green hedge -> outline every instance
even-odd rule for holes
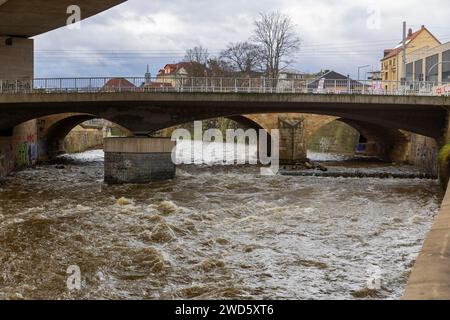
[[[446,145],[440,150],[438,157],[439,175],[440,183],[444,190],[447,189],[450,177],[450,143]]]

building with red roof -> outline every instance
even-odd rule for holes
[[[383,86],[386,90],[390,90],[393,86],[397,86],[400,81],[402,80],[403,74],[403,49],[406,48],[406,61],[408,56],[421,49],[426,48],[433,48],[442,44],[424,25],[419,30],[415,32],[410,28],[404,46],[402,41],[393,48],[384,50],[384,55],[381,61],[381,69]]]

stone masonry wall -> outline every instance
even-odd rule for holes
[[[10,137],[0,137],[0,179],[5,177],[11,172],[14,170],[14,158],[12,142],[12,138]]]
[[[415,134],[412,134],[411,137],[409,157],[409,162],[413,165],[419,167],[423,171],[430,174],[437,176],[438,160],[437,158],[438,154],[438,145],[434,139]]]
[[[307,143],[307,148],[313,152],[330,153],[354,155],[360,137],[360,133],[348,125],[339,121],[333,121],[319,129],[312,135]]]
[[[160,181],[174,179],[176,171],[176,168],[171,159],[171,153],[127,153],[105,152],[105,182],[113,184],[120,183],[147,183],[150,181]]]
[[[83,152],[90,149],[95,148],[103,148],[103,138],[104,138],[102,129],[86,129],[80,126],[78,126],[69,133],[64,140],[64,151],[70,153],[74,153]]]
[[[37,124],[37,120],[32,120],[15,127],[13,131],[13,135],[8,137],[6,136],[0,137],[0,177],[4,177],[11,173],[12,171],[21,169],[35,165],[38,159],[38,153],[39,137]]]

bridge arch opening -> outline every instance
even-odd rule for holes
[[[360,150],[359,146],[367,145],[368,141],[367,138],[354,128],[338,120],[334,120],[320,127],[309,136],[306,141],[306,146],[308,158],[312,160],[327,160],[349,158],[356,156],[357,150]]]
[[[242,129],[244,130],[253,129],[257,131],[261,129],[265,129],[260,124],[253,120],[248,117],[241,115],[232,115],[234,116],[221,117],[205,119],[197,120],[202,122],[203,126],[203,130],[214,129],[220,129],[224,134],[227,129]],[[192,131],[194,130],[194,121],[190,121],[185,123],[159,130],[153,133],[152,136],[159,136],[170,137],[172,133],[175,129],[182,128]]]
[[[319,158],[323,155],[328,154],[330,159],[352,158],[356,156],[362,156],[374,158],[390,162],[407,162],[410,134],[399,130],[391,129],[363,122],[340,118],[332,121],[322,126],[310,135],[307,141],[307,147],[309,156],[313,158]]]
[[[42,138],[41,142],[44,153],[43,158],[51,159],[61,154],[82,152],[90,149],[99,148],[103,148],[103,140],[105,137],[118,136],[128,136],[132,134],[125,128],[108,120],[98,118],[94,115],[84,114],[61,114],[43,118],[44,126],[42,129]]]
[[[325,124],[337,120],[346,124],[359,132],[360,140],[354,143],[366,147],[363,151],[367,154],[367,146],[372,146],[370,155],[376,156],[388,161],[399,163],[409,162],[416,165],[427,161],[427,171],[435,171],[436,156],[439,142],[431,141],[436,138],[420,136],[424,139],[418,138],[412,141],[412,137],[419,137],[417,133],[413,134],[402,130],[358,120],[314,113],[256,113],[242,114],[231,112],[223,112],[223,119],[229,123],[224,128],[258,129],[262,128],[269,132],[273,129],[281,129],[281,137],[280,162],[284,163],[284,155],[287,155],[285,163],[289,163],[290,158],[294,159],[293,164],[307,160],[306,152],[302,151],[308,143],[309,136],[313,135],[315,131]],[[97,111],[93,113],[70,113],[45,115],[37,120],[45,119],[43,139],[37,143],[38,154],[48,154],[47,159],[65,151],[64,138],[75,128],[80,124],[93,119],[101,118],[111,120],[119,126],[124,124],[136,133],[136,129],[131,122],[131,118],[124,116],[119,117],[112,114]],[[155,121],[155,114],[151,113],[135,114],[132,118],[136,121],[148,124],[141,129],[149,128],[146,132],[153,132],[152,136],[158,136],[158,131],[154,130],[150,122]],[[221,118],[190,115],[187,120],[173,118],[169,124],[187,123],[191,125],[196,118],[205,122],[214,121]],[[305,125],[310,128],[304,134],[293,125],[295,119],[303,120]],[[303,135],[298,142],[290,143],[298,132]],[[170,132],[170,129],[166,129],[162,132]],[[211,126],[217,128],[217,123]]]

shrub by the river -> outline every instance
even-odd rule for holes
[[[446,145],[440,150],[438,157],[439,172],[439,176],[440,182],[444,190],[447,188],[449,182],[450,174],[450,167],[449,169],[450,161],[450,143]]]

